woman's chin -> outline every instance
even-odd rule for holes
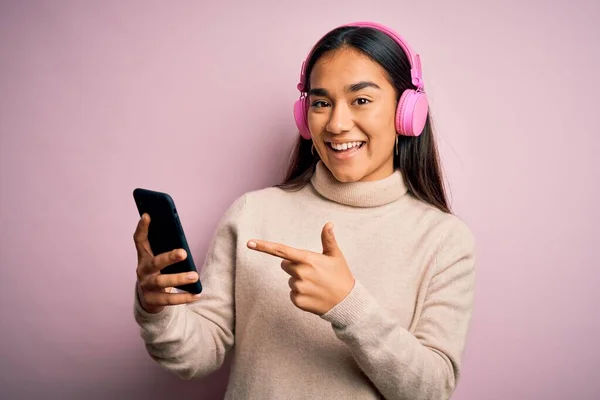
[[[349,183],[361,181],[364,177],[364,171],[361,169],[355,167],[347,166],[342,167],[338,166],[331,166],[330,170],[333,176],[340,182],[345,183]]]
[[[359,163],[347,163],[325,162],[325,164],[336,180],[343,183],[364,182],[382,179],[391,174],[394,170],[393,163],[393,159],[391,159],[388,166],[385,168],[377,168],[371,171],[370,166]]]

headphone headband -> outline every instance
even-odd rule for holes
[[[420,58],[419,54],[415,53],[405,40],[400,35],[389,28],[379,23],[365,21],[361,21],[342,25],[332,30],[332,31],[341,27],[367,27],[376,29],[390,36],[403,50],[406,54],[411,66],[411,77],[412,83],[418,91],[422,91],[424,88],[424,83],[422,77],[422,72]],[[304,92],[306,85],[306,68],[316,46],[316,43],[302,64],[300,78],[297,88],[300,92]]]

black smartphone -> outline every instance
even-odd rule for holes
[[[175,249],[182,248],[187,252],[187,258],[164,268],[159,272],[165,274],[183,273],[192,271],[197,272],[197,270],[190,250],[183,229],[175,204],[172,198],[169,194],[141,188],[136,188],[133,192],[133,196],[140,216],[147,212],[151,219],[148,230],[148,240],[152,251],[155,256]],[[200,280],[195,281],[197,282],[178,286],[175,288],[194,294],[199,294],[202,290],[202,286]]]

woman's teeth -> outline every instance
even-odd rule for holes
[[[349,149],[356,147],[360,147],[364,142],[357,141],[359,142],[352,142],[340,144],[334,143],[330,143],[331,147],[336,150],[341,151]]]

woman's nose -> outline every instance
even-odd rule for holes
[[[326,127],[327,131],[336,134],[340,133],[345,132],[351,129],[352,125],[352,120],[350,111],[347,107],[343,106],[335,106],[332,111],[330,118]]]

